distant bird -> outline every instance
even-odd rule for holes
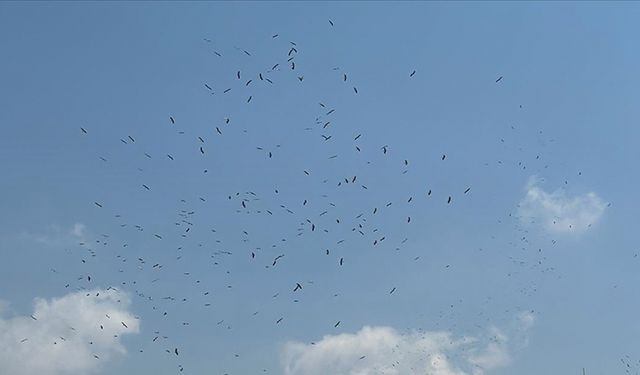
[[[413,77],[415,75],[416,71],[417,70],[413,70],[411,74],[410,73],[410,77]]]
[[[86,130],[85,129],[81,127],[81,129],[80,127],[81,131],[85,134],[88,134]]]
[[[501,76],[497,79],[496,80],[495,82],[497,83],[502,80],[503,76]]]

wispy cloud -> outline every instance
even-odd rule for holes
[[[71,235],[78,239],[84,240],[86,236],[86,227],[84,224],[80,223],[75,223],[72,228],[70,232]]]
[[[464,336],[455,338],[453,333],[444,331],[434,332],[413,331],[406,333],[401,333],[390,327],[365,327],[357,332],[326,336],[316,343],[307,344],[298,342],[288,342],[283,348],[283,363],[285,375],[365,375],[376,374],[399,375],[418,373],[425,373],[435,375],[482,375],[489,371],[507,366],[512,361],[508,335],[496,327],[490,327],[486,335],[479,337]],[[533,323],[532,315],[525,321],[518,320],[517,330],[521,334],[530,328]]]
[[[36,375],[66,375],[87,374],[95,371],[112,358],[127,353],[119,339],[122,335],[139,333],[139,322],[128,309],[130,301],[127,295],[113,290],[96,290],[68,294],[62,297],[49,300],[35,298],[32,316],[20,316],[8,318],[0,317],[0,373],[5,374]]]
[[[67,246],[80,243],[87,243],[90,236],[85,225],[81,223],[74,223],[72,227],[63,228],[57,225],[50,225],[47,229],[40,233],[23,232],[22,237],[29,240],[49,246]]]
[[[531,177],[526,189],[526,194],[519,204],[518,209],[518,214],[521,220],[526,223],[540,223],[546,230],[556,233],[581,233],[585,231],[599,220],[607,207],[606,203],[594,192],[590,192],[580,195],[568,196],[564,190],[559,190],[548,192],[539,187],[540,181],[537,177]]]

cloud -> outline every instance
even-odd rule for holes
[[[89,242],[89,235],[86,226],[81,223],[76,223],[68,229],[63,229],[57,225],[52,225],[48,227],[44,233],[37,233],[23,232],[22,237],[29,240],[49,246],[59,247],[62,246],[68,246],[80,243],[85,243]]]
[[[0,317],[0,374],[41,375],[66,375],[85,374],[95,372],[107,361],[127,352],[120,340],[122,335],[139,333],[139,321],[127,310],[130,302],[128,295],[114,290],[97,290],[66,294],[62,297],[49,300],[38,298],[34,299],[34,308],[32,316]]]
[[[284,375],[372,375],[376,374],[395,375],[423,374],[436,375],[482,375],[492,370],[504,367],[510,364],[511,358],[508,336],[498,328],[491,327],[484,337],[472,337],[468,336],[456,337],[450,332],[443,331],[437,332],[411,331],[403,334],[390,327],[379,326],[373,327],[365,326],[359,332],[324,336],[319,342],[308,344],[297,342],[289,342],[284,345],[283,352]],[[516,332],[523,334],[533,325],[533,315],[527,315],[525,319],[518,317]]]
[[[529,311],[524,311],[520,313],[517,316],[518,323],[521,329],[521,330],[526,331],[530,329],[533,325],[535,322],[535,316],[533,312]]]
[[[86,231],[86,227],[84,224],[80,223],[75,223],[71,230],[71,235],[81,240],[84,240]]]
[[[546,230],[556,233],[582,233],[598,221],[603,214],[607,205],[595,192],[589,192],[581,195],[569,196],[561,189],[550,193],[543,190],[540,186],[538,178],[532,177],[527,186],[526,194],[519,204],[518,213],[521,220],[527,223],[539,222]]]

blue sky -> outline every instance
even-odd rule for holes
[[[5,3],[0,6],[0,170],[2,174],[0,242],[0,372],[29,374],[176,374],[288,374],[580,374],[613,374],[640,371],[637,286],[640,261],[634,227],[639,207],[633,162],[639,160],[637,120],[640,54],[635,47],[640,7],[632,3],[202,3]]]

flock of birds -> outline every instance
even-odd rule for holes
[[[83,273],[65,283],[65,287],[89,290],[96,287],[96,276],[104,266],[96,258],[111,256],[115,264],[119,264],[122,280],[100,280],[101,283],[112,283],[109,289],[134,289],[136,296],[150,307],[149,312],[166,319],[167,325],[187,327],[191,325],[188,316],[175,317],[171,312],[171,304],[192,303],[186,295],[201,295],[199,306],[185,310],[212,309],[225,297],[219,291],[233,292],[231,268],[251,267],[256,263],[268,272],[277,272],[292,255],[303,251],[295,249],[305,246],[332,260],[330,267],[344,268],[357,261],[357,253],[346,251],[344,247],[381,248],[396,254],[408,242],[412,223],[411,207],[430,200],[455,210],[456,202],[473,198],[473,189],[470,183],[445,192],[438,185],[410,187],[406,190],[420,192],[377,202],[365,198],[351,205],[353,198],[372,189],[376,181],[366,177],[369,171],[384,170],[377,162],[393,166],[384,180],[407,174],[413,163],[397,155],[396,148],[367,138],[366,132],[354,130],[349,139],[344,139],[345,130],[335,132],[340,106],[315,98],[317,111],[303,128],[290,131],[301,131],[300,139],[309,139],[304,149],[326,165],[326,171],[332,171],[336,164],[348,160],[358,166],[353,173],[337,176],[327,176],[309,169],[290,170],[298,178],[305,178],[305,190],[315,193],[296,202],[286,196],[295,186],[282,187],[286,181],[262,181],[261,185],[273,185],[272,191],[248,189],[230,192],[216,196],[185,194],[177,196],[162,195],[162,200],[176,203],[178,208],[168,219],[175,229],[161,232],[153,230],[154,225],[128,221],[128,214],[138,220],[145,215],[122,211],[126,208],[109,201],[109,192],[103,192],[91,203],[105,220],[115,224],[120,232],[105,234],[95,240],[80,243]],[[144,163],[180,163],[183,159],[201,158],[205,167],[194,172],[195,166],[182,164],[175,172],[185,168],[201,176],[209,176],[216,173],[209,158],[212,148],[225,148],[225,136],[243,137],[252,131],[235,125],[233,112],[224,114],[222,120],[199,133],[182,123],[180,116],[168,112],[166,116],[166,131],[175,136],[189,139],[187,148],[171,151],[143,150],[137,136],[123,134],[112,141],[134,149],[139,158],[129,161],[132,166]],[[250,111],[257,98],[251,89],[259,84],[277,92],[280,81],[287,80],[303,85],[311,73],[298,58],[303,48],[293,41],[280,44],[280,58],[267,66],[233,71],[228,78],[235,83],[225,86],[205,81],[201,88],[214,99],[242,92],[235,97]],[[155,350],[173,358],[177,372],[188,372],[188,367],[180,360],[183,353],[179,340],[174,340],[159,327],[154,329],[139,352]],[[178,270],[185,258],[194,257],[194,248],[203,250],[217,271],[226,277],[224,286],[208,285],[208,276]],[[270,297],[274,302],[285,295],[288,302],[302,303],[301,295],[316,286],[317,282],[291,278],[288,289],[276,290]],[[210,202],[215,202],[216,216],[222,221],[233,221],[232,215],[238,215],[237,224],[243,226],[235,233],[225,233],[213,223],[203,222],[201,213]],[[281,149],[287,146],[285,142],[271,145],[253,144],[256,154],[243,157],[280,162],[283,168],[290,168],[286,161],[278,160]],[[362,94],[348,73],[332,67],[337,87],[345,87],[355,96]],[[205,46],[218,59],[225,59],[228,54],[244,55],[249,60],[256,55],[240,47],[223,54],[211,39],[204,39]],[[137,235],[135,243],[144,243],[165,253],[159,256],[152,252],[136,257],[125,237]],[[179,283],[183,295],[164,295],[153,286],[167,280]],[[145,169],[136,167],[140,178],[136,188],[149,194],[159,189],[158,185],[145,180]],[[230,330],[244,312],[238,312],[237,316],[219,317],[214,326]],[[326,155],[323,146],[338,140],[340,145],[349,145],[339,153]],[[536,253],[534,266],[545,272],[554,272],[553,267],[544,265],[545,255]],[[511,244],[517,247],[529,246],[525,227],[518,227],[520,238]],[[255,228],[266,228],[276,240],[252,237]],[[98,157],[106,174],[112,158],[100,149]],[[90,125],[82,125],[79,132],[83,139],[91,139],[93,131]],[[269,316],[271,324],[281,326],[286,323],[287,315]],[[428,163],[446,164],[449,160],[445,151]],[[389,285],[384,294],[388,297],[400,291],[397,285]],[[409,67],[403,79],[414,80],[418,71]],[[503,76],[488,80],[490,84],[502,85]],[[523,293],[535,293],[535,285],[524,287]],[[337,329],[343,320],[337,317],[330,323]],[[250,311],[245,315],[255,319],[261,311]],[[513,263],[522,267],[524,260],[513,258]],[[160,213],[146,213],[161,221]],[[525,169],[525,165],[520,160],[515,168]],[[251,279],[254,268],[243,276]],[[453,265],[444,263],[441,268],[448,270]],[[275,33],[270,39],[281,40],[281,36]],[[421,256],[413,254],[412,261],[419,261]],[[190,281],[185,283],[178,281],[180,276]],[[636,366],[623,359],[626,367]],[[101,353],[94,353],[94,358],[99,361]],[[176,246],[167,252],[168,243]],[[399,221],[389,226],[390,219]],[[233,163],[231,156],[224,163]],[[127,329],[127,321],[121,323]]]

